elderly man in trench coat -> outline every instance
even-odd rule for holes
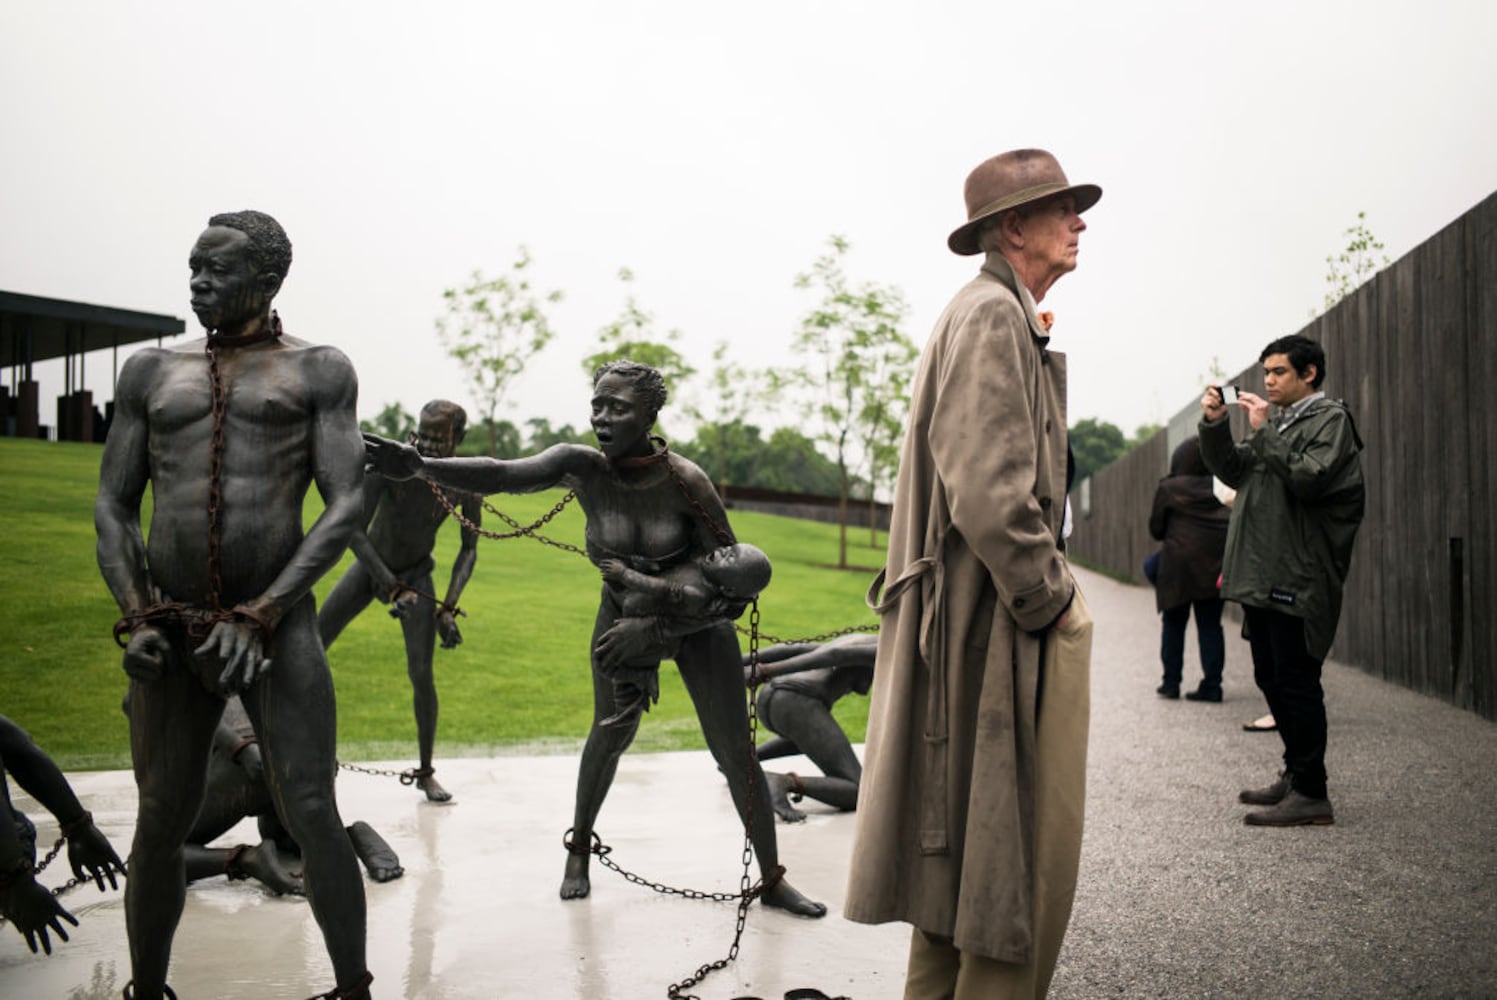
[[[980,273],[948,304],[922,354],[897,484],[886,569],[869,594],[882,619],[846,916],[860,922],[904,921],[914,925],[905,998],[1043,996],[1047,991],[1071,910],[1081,843],[1089,701],[1091,618],[1064,556],[1062,531],[1069,472],[1064,357],[1049,350],[1048,317],[1035,309],[1057,277],[1075,268],[1082,213],[1100,199],[1100,187],[1070,184],[1052,154],[1029,148],[1001,154],[976,167],[965,184],[968,219],[947,241],[956,254],[986,254]]]

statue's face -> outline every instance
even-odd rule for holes
[[[413,443],[423,458],[446,458],[454,455],[455,445],[452,424],[448,417],[422,415]]]
[[[592,403],[591,423],[602,451],[611,459],[646,453],[650,450],[648,434],[654,422],[655,414],[646,409],[635,386],[620,375],[608,374],[599,379],[595,385]]]
[[[189,258],[191,308],[206,330],[230,332],[235,331],[266,311],[280,284],[280,276],[262,273],[249,253],[250,238],[239,230],[215,225],[204,231],[195,244]]]
[[[741,593],[741,558],[737,546],[729,545],[718,547],[710,552],[703,561],[704,572],[726,597],[733,598],[748,596]]]

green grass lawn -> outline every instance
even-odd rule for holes
[[[119,705],[127,683],[110,630],[119,614],[97,571],[92,515],[101,446],[0,438],[0,511],[4,511],[5,572],[0,573],[0,712],[17,722],[66,769],[127,768],[129,761],[126,723]],[[597,572],[583,557],[526,539],[496,541],[480,539],[477,566],[462,600],[464,645],[435,653],[440,709],[438,756],[575,749],[585,735],[592,715],[587,650],[600,584]],[[750,512],[730,514],[736,534],[769,553],[775,578],[760,600],[761,630],[769,635],[796,638],[875,621],[862,600],[872,571],[836,571],[837,527]],[[348,627],[329,652],[337,689],[340,756],[346,760],[415,760],[415,734],[400,626],[376,603]],[[701,748],[703,744],[689,699],[672,665],[662,669],[660,701],[645,718],[635,746],[648,750]],[[502,511],[528,524],[554,505],[559,494],[489,498]],[[543,530],[550,538],[582,545],[582,514],[574,504]],[[838,704],[836,714],[854,741],[863,739],[868,701],[852,696]],[[849,532],[849,562],[872,568],[884,560],[864,530]],[[459,538],[450,521],[438,541],[436,587],[442,593]],[[322,598],[353,557],[348,555],[315,589]],[[321,508],[314,489],[308,503],[308,523]]]

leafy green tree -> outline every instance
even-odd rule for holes
[[[730,421],[697,423],[695,436],[689,440],[672,444],[672,449],[700,466],[721,487],[732,485],[766,487],[760,476],[760,468],[764,462],[766,445],[759,427],[736,419]]]
[[[877,400],[884,399],[890,374],[912,363],[914,345],[900,329],[908,309],[899,288],[849,280],[844,269],[844,259],[851,246],[843,236],[833,235],[829,240],[830,251],[817,258],[810,270],[795,277],[796,288],[820,291],[820,301],[803,316],[792,347],[808,360],[806,366],[778,377],[777,386],[799,388],[811,398],[809,413],[816,440],[829,447],[838,471],[839,523],[839,569],[847,566],[847,505],[853,480],[855,449],[865,441],[866,423],[879,411]]]
[[[562,301],[562,291],[541,292],[533,288],[529,276],[532,260],[526,247],[521,245],[509,272],[491,280],[475,270],[466,286],[444,290],[445,314],[436,321],[438,335],[449,353],[463,367],[478,407],[478,423],[491,432],[489,454],[496,455],[498,448],[496,415],[508,389],[530,360],[554,337],[544,306]]]
[[[417,425],[417,418],[407,411],[399,401],[385,405],[373,420],[360,420],[360,430],[399,441],[406,441],[415,430]]]
[[[1158,423],[1148,423],[1137,426],[1133,435],[1127,442],[1127,448],[1131,450],[1134,447],[1147,441],[1164,428]]]
[[[626,359],[649,365],[660,371],[672,396],[676,397],[695,371],[682,354],[671,346],[681,338],[680,330],[671,330],[660,336],[655,332],[653,315],[642,309],[633,293],[629,291],[620,315],[598,331],[598,340],[603,349],[582,359],[581,365],[588,378],[605,362],[618,359]],[[621,268],[617,276],[627,289],[636,279],[629,268]]]
[[[1128,444],[1121,430],[1110,422],[1085,417],[1070,428],[1070,445],[1076,462],[1075,479],[1078,483],[1112,462],[1126,452]]]
[[[754,468],[753,484],[769,489],[827,496],[837,495],[843,481],[842,470],[818,450],[816,442],[798,429],[783,427],[773,432],[762,450]]]
[[[579,432],[570,424],[564,424],[557,428],[553,428],[548,419],[536,417],[526,421],[526,425],[529,430],[528,444],[526,449],[528,453],[536,453],[558,443],[596,444],[590,428],[587,432]]]
[[[714,348],[705,398],[684,405],[683,410],[695,425],[694,442],[698,456],[691,456],[725,492],[731,484],[745,485],[747,481],[740,476],[750,467],[739,461],[743,449],[751,431],[756,439],[759,430],[745,423],[750,411],[766,397],[766,373],[736,364],[728,359],[728,343],[720,340]]]
[[[878,546],[876,507],[878,490],[882,487],[894,488],[909,403],[910,388],[919,351],[909,339],[903,337],[902,342],[875,356],[874,370],[869,373],[859,424],[860,441],[867,466],[867,496],[871,547]]]
[[[1364,211],[1358,211],[1356,223],[1344,231],[1343,235],[1348,241],[1344,251],[1326,257],[1327,271],[1325,278],[1328,289],[1324,296],[1322,313],[1327,311],[1362,285],[1380,269],[1392,262],[1384,251],[1384,244],[1378,240],[1366,225]],[[1311,309],[1312,318],[1316,313]]]
[[[521,456],[521,435],[515,424],[508,420],[500,419],[492,422],[482,421],[469,427],[466,437],[456,448],[456,455],[463,457],[488,456],[503,459],[511,459]]]

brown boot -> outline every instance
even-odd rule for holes
[[[1246,814],[1244,820],[1247,825],[1281,827],[1307,825],[1329,825],[1334,823],[1333,811],[1328,799],[1312,799],[1291,789],[1281,802],[1267,809]]]
[[[1287,771],[1283,771],[1273,783],[1265,787],[1256,789],[1245,789],[1239,792],[1239,802],[1247,805],[1270,806],[1277,805],[1283,800],[1290,790],[1290,783]]]

